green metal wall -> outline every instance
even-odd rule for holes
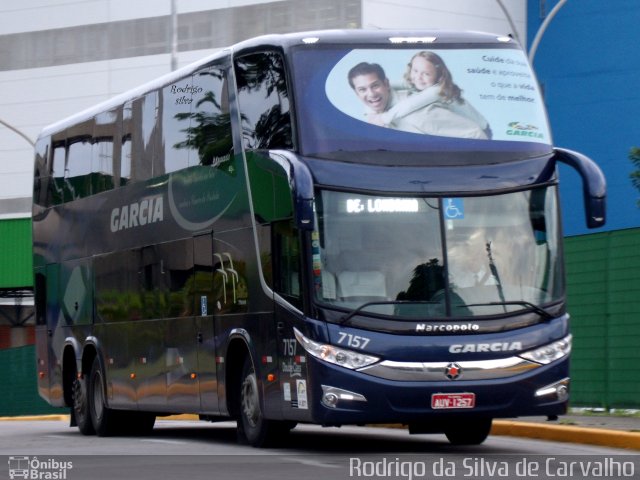
[[[571,315],[571,326],[574,336],[574,343],[571,373],[572,380],[571,399],[572,406],[583,406],[613,408],[640,408],[640,303],[640,229],[629,229],[565,238],[565,245],[568,297],[568,308]]]
[[[37,389],[35,352],[35,345],[0,350],[0,384],[10,388],[3,388],[0,397],[0,417],[52,413],[68,413],[66,409],[54,408],[48,405],[44,400],[39,397]]]
[[[23,218],[19,219],[10,219],[0,221],[0,288],[30,287],[33,283],[32,262],[31,218]]]

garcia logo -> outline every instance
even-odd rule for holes
[[[143,199],[139,202],[132,203],[121,207],[117,207],[112,210],[110,220],[110,228],[113,233],[121,230],[138,227],[157,222],[164,221],[164,215],[163,198],[161,194]]]
[[[530,124],[526,124],[515,121],[508,124],[508,128],[506,134],[510,136],[521,136],[537,138],[543,138],[543,134],[539,132],[539,128],[536,126]]]
[[[463,344],[454,344],[449,347],[449,353],[469,353],[492,352],[501,352],[518,350],[522,350],[522,346],[521,342],[497,342],[493,343]]]

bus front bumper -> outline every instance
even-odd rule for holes
[[[508,367],[495,378],[482,378],[482,372],[465,374],[465,366],[450,362],[439,373],[441,380],[409,380],[417,377],[399,369],[399,379],[389,375],[376,376],[369,373],[381,373],[380,369],[372,371],[356,371],[329,364],[315,358],[309,358],[310,408],[312,422],[327,425],[389,423],[417,423],[449,418],[510,418],[522,416],[554,416],[566,413],[569,394],[569,359],[566,357],[546,365],[538,365],[534,368],[514,367],[509,376]],[[426,378],[435,378],[434,372],[423,372]],[[449,379],[444,369],[449,369]],[[491,377],[485,372],[484,377]]]

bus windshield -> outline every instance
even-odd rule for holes
[[[445,198],[402,197],[398,198],[373,196],[324,190],[319,194],[317,205],[317,225],[313,240],[314,278],[317,302],[352,310],[372,302],[358,313],[364,315],[373,314],[405,318],[479,317],[520,311],[556,302],[563,296],[556,186],[494,196]]]
[[[372,157],[348,155],[357,151],[428,152],[457,152],[449,158],[455,162],[473,162],[480,152],[504,153],[504,162],[551,152],[551,139],[544,106],[536,80],[523,52],[512,45],[495,45],[458,48],[414,49],[393,47],[381,48],[352,48],[325,46],[303,46],[293,50],[294,85],[297,113],[297,133],[300,150],[304,155],[348,161],[367,162]],[[411,160],[398,154],[395,161],[399,164]]]

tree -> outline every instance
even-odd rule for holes
[[[629,154],[629,158],[633,164],[636,169],[630,173],[631,181],[634,187],[640,191],[640,147],[632,147]],[[640,198],[637,203],[640,208]]]

